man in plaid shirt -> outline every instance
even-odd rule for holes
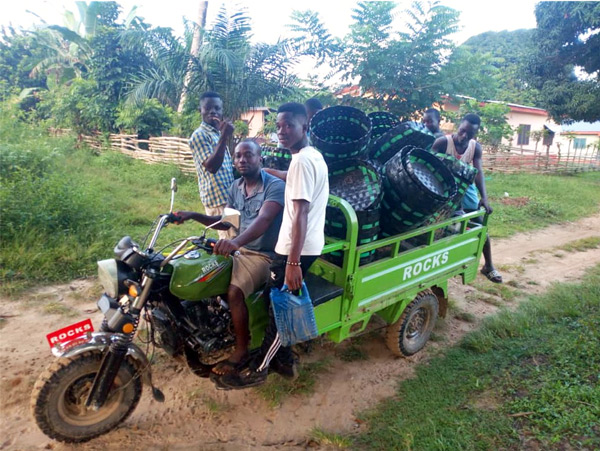
[[[227,142],[233,134],[234,126],[230,121],[223,119],[223,101],[216,92],[205,92],[200,99],[200,110],[202,117],[202,122],[189,139],[189,145],[192,153],[198,176],[200,199],[205,208],[206,214],[210,216],[219,216],[223,214],[223,210],[227,201],[229,189],[234,180],[231,156],[227,146]],[[236,235],[232,228],[225,231],[218,231],[220,239],[231,239]]]

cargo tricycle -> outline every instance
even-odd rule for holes
[[[164,402],[164,394],[153,384],[150,356],[156,346],[171,356],[184,358],[192,372],[201,377],[208,377],[214,364],[228,356],[235,344],[230,312],[225,297],[235,256],[218,256],[211,253],[216,241],[206,236],[206,228],[201,235],[184,238],[169,251],[155,248],[160,232],[174,220],[172,213],[176,185],[173,179],[170,213],[158,216],[149,244],[139,245],[129,237],[122,238],[114,249],[114,258],[98,262],[98,273],[104,292],[97,304],[104,316],[98,332],[89,319],[47,335],[53,354],[58,358],[40,375],[33,389],[31,403],[34,417],[41,430],[50,437],[65,442],[83,442],[112,430],[131,414],[140,400],[143,385],[150,387],[155,400]],[[459,275],[466,284],[474,279],[486,235],[486,218],[482,225],[471,223],[472,218],[486,214],[483,210],[408,232],[357,246],[358,226],[356,213],[345,200],[330,195],[329,205],[342,211],[348,225],[345,239],[326,238],[323,256],[336,251],[344,256],[338,265],[320,257],[312,266],[306,281],[313,304],[319,333],[337,342],[361,333],[375,314],[389,324],[386,342],[393,354],[409,357],[424,347],[439,315],[445,315],[447,309],[448,279]],[[250,319],[251,349],[260,346],[269,317],[267,305],[261,291],[246,299]],[[237,228],[239,212],[227,208],[221,220]],[[361,254],[375,252],[375,261],[361,265]],[[145,324],[144,333],[137,333],[140,324]]]

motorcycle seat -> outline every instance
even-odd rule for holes
[[[312,273],[308,273],[304,280],[306,284],[314,307],[333,299],[343,294],[344,289]]]

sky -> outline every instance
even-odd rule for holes
[[[352,0],[335,1],[319,0],[303,0],[299,3],[286,0],[250,1],[226,2],[233,5],[237,4],[246,6],[252,19],[255,40],[270,43],[276,42],[277,38],[286,34],[286,24],[290,23],[289,16],[294,9],[317,11],[332,34],[341,37],[345,35],[351,22],[351,11],[356,2]],[[461,31],[453,37],[457,44],[464,42],[469,37],[487,31],[513,30],[523,28],[535,28],[534,0],[484,0],[476,1],[454,0],[442,0],[442,4],[461,11]],[[197,15],[199,2],[187,0],[148,0],[142,1],[120,0],[123,10],[126,14],[134,4],[138,6],[137,14],[153,25],[170,27],[177,31],[182,31],[183,18],[194,20]],[[11,24],[27,28],[41,21],[26,11],[31,11],[41,17],[49,24],[62,24],[62,15],[65,10],[76,11],[75,1],[21,0],[14,2],[9,0],[3,4],[0,25]],[[208,19],[209,24],[223,2],[209,0]],[[402,21],[401,11],[409,5],[410,1],[398,1],[398,19]]]
[[[321,19],[332,35],[342,37],[348,33],[355,0],[303,0],[299,2],[292,2],[288,0],[263,0],[227,2],[209,0],[207,23],[209,27],[214,17],[224,2],[231,6],[242,5],[246,7],[251,18],[255,42],[275,43],[280,37],[285,37],[293,9],[317,11]],[[460,11],[460,31],[451,37],[457,44],[461,44],[470,37],[488,31],[512,30],[536,27],[534,12],[536,0],[441,0],[442,4]],[[183,33],[183,19],[196,20],[199,2],[187,0],[147,0],[143,1],[122,0],[117,2],[122,6],[124,16],[137,4],[137,15],[143,17],[146,22],[154,26],[172,27],[178,35]],[[74,1],[25,0],[11,1],[3,3],[0,26],[10,24],[29,28],[42,22],[32,12],[44,19],[47,24],[63,25],[63,15],[66,10],[77,11]],[[412,3],[407,0],[396,1],[397,23],[404,23],[402,12]],[[309,67],[298,68],[298,72],[303,77],[313,69],[309,62]]]

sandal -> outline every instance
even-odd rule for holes
[[[227,359],[223,360],[218,363],[213,367],[211,372],[216,375],[221,376],[233,374],[239,372],[246,364],[248,360],[246,357],[239,362],[234,362]]]
[[[481,270],[481,274],[482,274],[489,280],[494,283],[502,283],[503,281],[502,277],[499,272],[495,269],[494,269],[487,271],[486,270],[482,268]]]

